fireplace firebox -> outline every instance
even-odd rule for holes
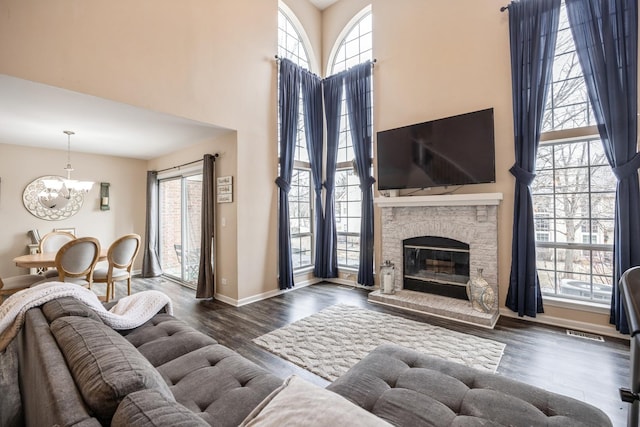
[[[459,299],[468,300],[466,288],[470,272],[469,263],[470,257],[469,244],[452,239],[434,236],[423,236],[403,240],[403,247],[404,260],[403,279],[404,289],[440,295]]]

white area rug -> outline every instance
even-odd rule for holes
[[[393,343],[469,366],[494,372],[496,371],[506,345],[498,342],[428,324],[352,306],[338,304],[323,310],[313,315],[254,339],[255,343],[275,354],[300,366],[330,381],[335,380],[380,344]]]

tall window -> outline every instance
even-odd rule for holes
[[[616,180],[607,161],[596,128],[584,80],[575,50],[564,3],[562,3],[552,79],[543,124],[543,133],[537,155],[536,178],[532,186],[537,246],[537,266],[543,295],[594,302],[609,306],[612,292],[614,209]]]
[[[298,131],[295,150],[294,168],[291,183],[291,189],[289,193],[289,206],[291,233],[292,263],[294,270],[311,266],[313,262],[313,216],[312,193],[312,180],[304,130],[303,103],[300,99],[300,110],[298,116]],[[278,56],[288,59],[305,69],[309,69],[309,57],[300,33],[289,16],[293,16],[290,11],[278,10]]]
[[[360,240],[361,196],[358,177],[353,168],[354,154],[345,96],[343,94],[337,162],[335,181],[335,203],[337,238],[337,250],[338,266],[358,268],[359,260]],[[330,70],[331,75],[338,73],[368,60],[372,60],[372,15],[369,7],[356,17],[338,46]]]

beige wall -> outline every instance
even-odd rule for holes
[[[274,182],[276,175],[276,67],[274,56],[277,52],[277,0],[255,2],[251,0],[218,1],[190,0],[177,3],[171,0],[92,2],[65,0],[54,2],[3,0],[0,4],[0,57],[13,59],[0,62],[0,73],[6,74],[237,130],[237,178],[235,183],[237,218],[237,252],[243,255],[237,274],[237,297],[242,298],[276,289],[276,195]]]
[[[276,147],[276,65],[273,57],[277,50],[277,0],[182,1],[156,0],[89,2],[78,0],[41,1],[29,0],[1,0],[0,5],[0,57],[12,59],[0,62],[0,73],[20,77],[208,123],[235,130],[236,166],[235,180],[236,258],[227,262],[237,268],[236,289],[225,290],[225,295],[241,299],[276,291],[277,240],[275,179],[277,170]],[[323,71],[338,35],[355,14],[371,3],[374,15],[374,57],[378,60],[374,70],[375,131],[489,107],[495,110],[497,180],[496,184],[463,187],[459,192],[503,192],[504,199],[499,212],[499,269],[500,301],[504,305],[509,274],[514,180],[507,171],[514,161],[512,132],[508,27],[507,14],[498,12],[504,0],[463,0],[441,1],[405,0],[342,0],[321,13],[311,10],[304,0],[285,0],[304,25]],[[607,316],[547,307],[548,315],[606,326]],[[376,219],[376,232],[379,236],[379,214]]]
[[[102,246],[107,247],[118,236],[128,233],[137,233],[144,237],[145,225],[144,219],[145,199],[146,161],[78,153],[73,153],[72,158],[74,169],[73,178],[96,181],[93,188],[85,197],[84,205],[76,215],[61,221],[47,221],[34,216],[23,206],[22,195],[25,187],[36,178],[46,175],[54,175],[65,176],[64,168],[67,156],[65,151],[29,148],[6,144],[0,141],[0,229],[0,277],[28,273],[26,269],[17,268],[11,261],[15,256],[27,253],[27,245],[31,243],[27,233],[30,229],[38,229],[41,235],[51,231],[55,228],[75,227],[77,236],[92,236],[98,238]],[[101,211],[99,206],[100,182],[110,182],[110,211]],[[142,257],[138,256],[134,269],[141,268]]]

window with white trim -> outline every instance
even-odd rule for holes
[[[552,79],[543,124],[543,133],[536,160],[536,177],[532,185],[536,235],[537,268],[543,295],[610,305],[613,271],[613,240],[616,180],[607,161],[595,124],[582,72],[577,57],[564,2],[562,2]]]
[[[337,240],[337,258],[339,267],[358,268],[359,263],[360,245],[361,193],[359,186],[359,179],[353,167],[354,154],[345,96],[343,92],[342,109],[335,180],[335,205]],[[330,69],[330,74],[334,75],[373,58],[372,49],[372,16],[370,7],[363,10],[347,27],[346,35],[341,39],[336,50]]]
[[[291,233],[292,264],[295,271],[313,265],[313,244],[314,238],[312,184],[312,179],[305,135],[302,99],[300,97],[300,104],[298,118],[298,130],[295,150],[294,165],[289,196],[289,210]],[[309,56],[303,39],[301,35],[302,30],[297,28],[290,16],[291,12],[278,8],[278,57],[286,58],[304,68],[309,70]]]

